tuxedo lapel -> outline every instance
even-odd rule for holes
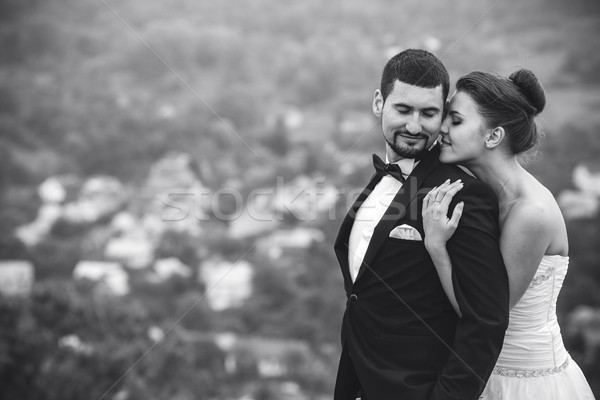
[[[371,178],[368,184],[359,195],[345,217],[340,227],[334,246],[334,248],[340,264],[345,283],[351,286],[352,282],[349,269],[349,262],[348,258],[349,248],[349,238],[356,215],[361,205],[372,191],[375,186],[381,179],[375,173]]]
[[[405,217],[407,212],[421,212],[421,210],[416,208],[418,204],[411,205],[412,202],[416,200],[418,193],[425,179],[439,163],[439,158],[440,150],[437,144],[419,163],[405,181],[402,187],[394,198],[390,206],[386,211],[380,222],[376,225],[366,253],[356,278],[355,283],[359,280],[365,269],[372,262],[388,236],[393,227],[397,224],[399,220]]]

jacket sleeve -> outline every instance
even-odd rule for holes
[[[458,227],[451,239],[447,243],[447,249],[453,265],[452,277],[455,293],[462,315],[457,325],[454,340],[450,345],[451,353],[430,395],[430,400],[459,400],[477,399],[490,376],[502,348],[505,331],[508,325],[509,305],[509,291],[507,274],[499,247],[498,204],[495,195],[487,185],[478,181],[468,183],[455,197],[450,209],[460,201],[464,201],[465,207]]]

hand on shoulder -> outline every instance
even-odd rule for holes
[[[425,233],[425,245],[430,252],[441,246],[445,246],[446,243],[454,233],[459,223],[464,206],[464,202],[459,202],[455,207],[450,218],[448,218],[448,213],[451,201],[454,197],[464,186],[460,179],[451,183],[449,179],[438,187],[435,187],[424,197],[422,210],[423,226]]]

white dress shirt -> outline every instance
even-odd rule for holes
[[[373,190],[365,200],[357,212],[355,220],[353,224],[349,238],[349,252],[348,256],[350,273],[353,283],[357,276],[368,247],[375,228],[380,221],[396,195],[402,186],[401,182],[389,175],[385,175],[375,186]],[[402,159],[394,163],[399,165],[405,178],[411,173],[416,164],[414,159]],[[386,163],[388,163],[388,159],[386,155]]]

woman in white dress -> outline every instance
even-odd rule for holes
[[[538,130],[534,117],[542,111],[546,103],[544,92],[532,71],[522,69],[515,72],[507,79],[494,74],[474,72],[459,79],[441,130],[441,162],[461,164],[493,188],[499,200],[501,237],[500,244],[509,279],[511,313],[503,347],[495,368],[481,396],[482,399],[538,399],[549,400],[594,399],[593,394],[581,370],[565,350],[556,316],[556,301],[568,268],[568,240],[564,220],[553,195],[518,163],[516,156],[534,146],[538,140]],[[452,280],[452,261],[446,251],[446,242],[450,240],[463,212],[470,212],[460,203],[455,206],[452,198],[462,187],[460,182],[448,182],[432,190],[424,199],[423,212],[426,247],[436,266],[443,286],[456,311],[460,315],[453,288],[458,282]],[[447,217],[449,209],[453,210],[451,217]]]

